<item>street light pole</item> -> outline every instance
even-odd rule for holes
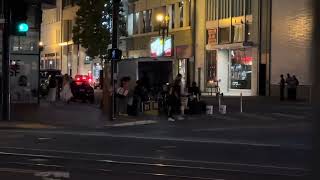
[[[10,15],[9,4],[8,0],[4,0],[3,3],[4,22],[3,23],[3,43],[2,48],[3,46],[2,55],[2,105],[2,120],[6,120],[10,121],[10,79],[9,75],[10,63],[10,48],[9,50],[10,45],[9,40],[10,32]]]
[[[114,0],[112,1],[113,5],[113,9],[112,24],[112,49],[116,49],[118,45],[118,20],[120,5],[120,0]],[[115,79],[114,76],[116,66],[116,62],[113,60],[111,60],[111,75],[112,93],[110,107],[110,121],[115,120],[115,94],[116,90],[114,80]]]

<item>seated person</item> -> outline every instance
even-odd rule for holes
[[[193,82],[191,87],[188,88],[188,92],[190,95],[190,99],[193,100],[200,101],[201,92],[199,86],[198,88],[196,82]]]

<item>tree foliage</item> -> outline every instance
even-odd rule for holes
[[[87,55],[93,58],[98,57],[104,60],[107,56],[108,45],[111,44],[112,30],[112,11],[113,7],[112,0],[80,0],[78,4],[79,5],[79,9],[76,14],[77,15],[73,29],[73,40],[75,44],[79,44],[87,50]],[[124,23],[125,24],[123,12],[123,7],[121,3],[119,14],[119,32],[122,36],[126,32]]]

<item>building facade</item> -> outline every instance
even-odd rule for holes
[[[298,90],[298,97],[301,99],[310,99],[312,94],[311,89],[313,80],[312,75],[311,49],[312,45],[312,32],[313,28],[312,25],[313,19],[312,4],[312,0],[272,0],[272,16],[271,23],[272,21],[271,33],[271,54],[270,58],[271,62],[270,69],[270,95],[275,96],[279,95],[279,76],[282,74],[286,75],[288,72],[292,75],[296,75],[300,83]],[[287,9],[284,12],[283,9]]]
[[[253,0],[207,0],[205,1],[198,1],[197,10],[196,51],[196,79],[204,92],[210,92],[212,86],[218,84],[221,92],[227,95],[240,95],[241,92],[245,95],[258,95],[259,91],[259,65],[261,60],[259,55],[260,51],[259,34],[259,1]]]
[[[85,75],[89,74],[98,69],[100,70],[102,68],[100,63],[86,56],[85,49],[80,46],[73,43],[72,38],[72,31],[78,9],[79,8],[76,4],[78,0],[56,0],[56,7],[49,9],[43,9],[43,19],[41,27],[42,28],[41,35],[41,41],[43,48],[41,55],[41,69],[56,69],[61,70],[63,74],[68,74],[73,77],[78,74]]]
[[[194,37],[193,26],[194,0],[139,0],[135,1],[129,1],[128,6],[127,21],[128,37],[125,39],[127,44],[127,50],[124,52],[126,60],[119,63],[119,77],[129,75],[135,80],[143,78],[147,76],[153,84],[155,86],[172,81],[175,75],[179,73],[183,75],[183,82],[185,86],[193,80],[194,68]]]

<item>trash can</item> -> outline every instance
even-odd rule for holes
[[[206,108],[206,114],[209,115],[213,115],[213,105],[207,105]]]
[[[225,105],[220,105],[219,110],[220,113],[222,114],[226,114],[227,112],[227,106]]]

